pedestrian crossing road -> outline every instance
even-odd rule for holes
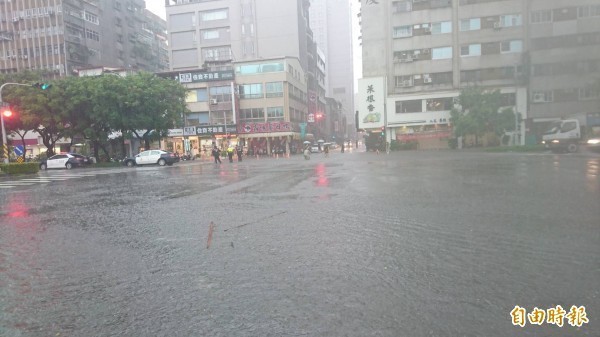
[[[11,180],[0,180],[0,190],[4,189],[8,189],[23,186],[29,186],[33,185],[46,184],[58,181],[62,181],[87,177],[92,177],[97,175],[99,173],[60,173],[62,174],[45,175],[41,175],[37,177],[31,177],[19,179]]]

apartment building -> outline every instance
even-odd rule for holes
[[[45,69],[59,76],[69,75],[78,69],[94,66],[101,66],[152,71],[164,70],[168,67],[165,22],[147,11],[143,0],[55,0],[21,1],[0,0],[0,72],[16,72],[24,70]]]
[[[350,124],[347,130],[354,130],[354,85],[353,62],[351,13],[349,0],[312,0],[310,10],[310,26],[314,33],[315,41],[327,60],[326,77],[326,95],[341,103],[342,112]]]
[[[307,136],[299,130],[305,130],[309,112],[317,111],[319,104],[309,104],[309,93],[316,93],[325,85],[317,51],[309,25],[309,0],[278,1],[262,0],[218,0],[214,1],[166,0],[170,64],[170,73],[177,75],[196,72],[208,73],[221,71],[231,72],[232,77],[220,82],[211,81],[205,85],[207,92],[196,96],[202,101],[194,101],[193,93],[188,105],[192,112],[185,124],[194,125],[203,132],[205,127],[210,128],[235,125],[236,132],[223,135],[213,133],[200,135],[204,140],[203,146],[213,142],[218,146],[241,144],[251,151],[269,154],[284,149],[289,153],[301,136]],[[193,91],[199,89],[191,85],[185,85]],[[231,97],[221,102],[219,97]]]
[[[599,21],[596,16],[597,1],[591,0],[448,0],[374,1],[362,0],[363,83],[359,91],[361,127],[374,130],[385,126],[388,140],[417,140],[424,147],[443,147],[451,129],[449,120],[454,98],[458,96],[461,88],[475,85],[502,91],[507,107],[512,107],[519,114],[518,131],[513,139],[520,144],[526,143],[526,133],[534,133],[536,123],[552,119],[593,114],[598,111],[597,99],[588,85],[597,74]],[[376,115],[366,102],[370,95],[367,91],[370,85],[375,85],[384,92],[385,114],[380,111],[381,120],[374,122]],[[563,63],[569,63],[572,68],[561,68]],[[583,68],[589,71],[582,77]],[[563,77],[557,77],[559,68]]]

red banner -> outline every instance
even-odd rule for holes
[[[293,130],[291,122],[267,122],[265,123],[241,123],[238,127],[238,134],[262,133],[285,132],[292,132]]]

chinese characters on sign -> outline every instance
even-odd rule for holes
[[[383,117],[385,106],[385,79],[382,77],[378,77],[374,78],[367,78],[359,79],[359,83],[358,87],[359,93],[359,128],[376,128],[383,127]]]
[[[268,122],[266,123],[242,123],[237,130],[239,134],[260,133],[283,132],[289,132],[294,131],[290,122]]]
[[[232,80],[234,77],[234,71],[214,71],[212,72],[201,72],[185,73],[181,73],[177,76],[180,83],[195,83],[199,82],[220,81]]]
[[[236,125],[227,125],[226,127],[222,125],[217,125],[219,126],[197,126],[196,129],[196,134],[200,136],[213,135],[223,135],[227,133],[236,133],[237,130]]]
[[[578,307],[573,305],[568,313],[558,304],[556,307],[543,310],[536,307],[529,313],[527,313],[526,309],[516,305],[510,313],[513,325],[523,327],[526,325],[527,321],[532,325],[541,325],[544,323],[555,325],[559,327],[563,327],[566,318],[568,324],[574,327],[580,327],[584,324],[589,323],[586,311],[585,306]]]

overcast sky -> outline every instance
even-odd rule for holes
[[[159,16],[164,19],[166,19],[165,11],[164,0],[146,0],[146,8],[155,14]]]

